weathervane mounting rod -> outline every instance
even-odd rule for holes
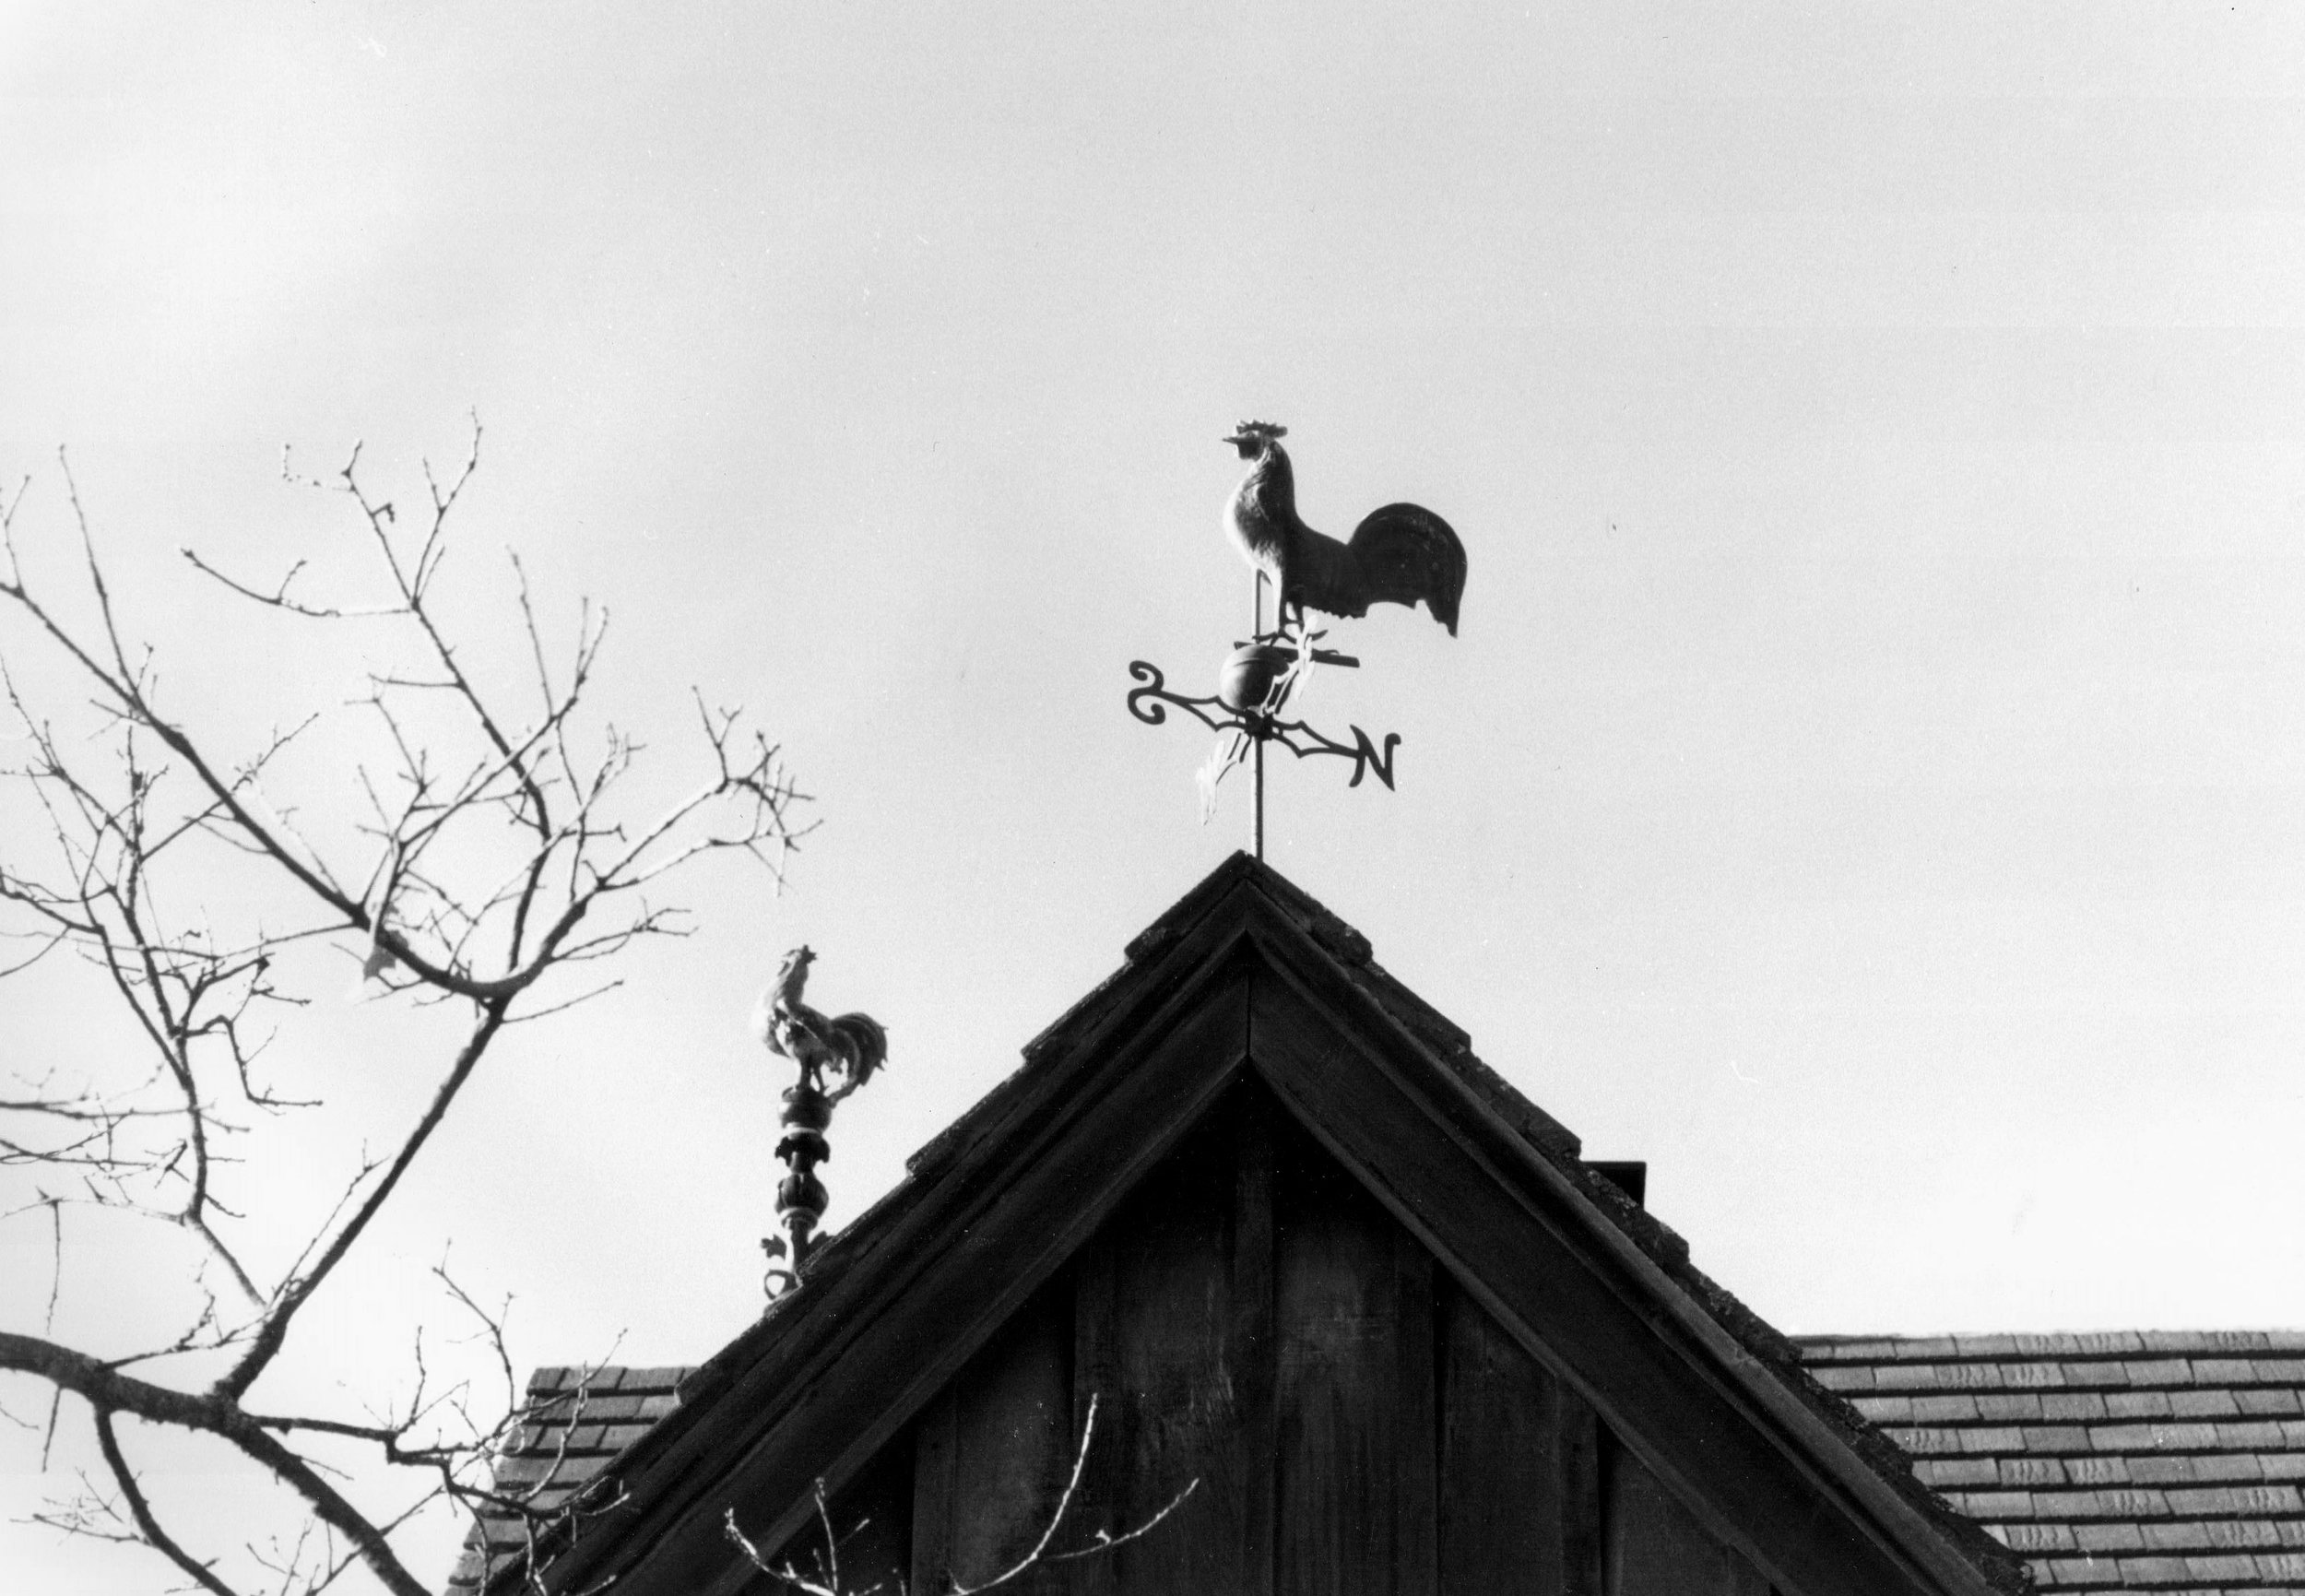
[[[1251,837],[1253,857],[1260,862],[1264,859],[1265,778],[1265,761],[1264,738],[1254,739],[1252,753],[1252,776],[1253,795]],[[1262,570],[1252,570],[1252,640],[1260,637],[1263,632],[1262,605],[1266,578]]]

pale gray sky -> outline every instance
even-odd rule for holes
[[[0,3],[0,469],[33,477],[18,535],[58,581],[67,571],[59,443],[184,716],[240,739],[351,677],[301,633],[203,633],[175,546],[195,538],[254,569],[350,537],[330,505],[278,485],[280,445],[318,467],[362,437],[380,483],[456,454],[472,408],[489,430],[465,529],[475,602],[503,597],[500,546],[516,543],[563,618],[587,592],[613,604],[609,703],[684,780],[686,690],[749,703],[786,749],[823,817],[782,901],[739,873],[692,882],[702,934],[636,963],[627,989],[499,1057],[321,1330],[387,1389],[444,1235],[468,1283],[517,1295],[514,1350],[527,1362],[697,1360],[751,1317],[771,1203],[774,1078],[742,1023],[780,952],[806,939],[822,952],[813,995],[889,1023],[893,1064],[836,1127],[833,1220],[852,1214],[1244,833],[1237,793],[1211,829],[1193,823],[1200,736],[1126,716],[1127,662],[1147,656],[1197,692],[1242,623],[1247,578],[1217,523],[1239,465],[1217,439],[1245,415],[1288,422],[1306,517],[1332,533],[1395,497],[1448,515],[1471,552],[1461,638],[1395,611],[1345,629],[1368,668],[1320,683],[1318,715],[1405,734],[1396,797],[1303,767],[1276,774],[1272,862],[1369,934],[1382,961],[1472,1032],[1482,1055],[1607,1156],[1650,1159],[1652,1204],[1710,1272],[1790,1330],[2305,1324],[2305,18],[2269,6],[1174,6],[281,4],[90,6]],[[402,1030],[282,1060],[281,1070],[397,1126],[430,1073]],[[63,1590],[157,1589],[160,1565],[66,1555],[8,1525],[0,1557]],[[106,1274],[126,1243],[91,1231],[67,1262],[66,1313],[124,1337],[140,1308]],[[0,1324],[37,1318],[49,1288],[47,1231],[0,1226]],[[301,1141],[254,1203],[310,1204],[338,1179],[361,1127]],[[71,1058],[88,1021],[0,989],[0,1035]],[[0,1513],[29,1511],[38,1448],[0,1435]]]

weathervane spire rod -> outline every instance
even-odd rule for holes
[[[1260,863],[1264,857],[1265,823],[1265,738],[1253,738],[1252,774],[1253,794],[1251,836],[1253,857]],[[1252,625],[1250,635],[1252,643],[1263,634],[1262,602],[1266,581],[1264,572],[1252,569]]]

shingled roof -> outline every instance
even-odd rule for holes
[[[698,1444],[700,1418],[780,1361],[819,1353],[788,1353],[786,1342],[808,1347],[855,1309],[845,1302],[887,1267],[891,1241],[930,1223],[923,1207],[980,1184],[996,1148],[1030,1135],[1069,1101],[1064,1072],[1117,1027],[1137,1025],[1210,967],[1211,947],[1235,946],[1244,925],[1285,932],[1262,956],[1283,956],[1340,1003],[1357,1004],[1396,1039],[1385,1046],[1412,1053],[1480,1103],[1487,1124],[1530,1154],[1570,1203],[1569,1223],[1599,1225],[1590,1244],[1626,1260],[1608,1267],[1651,1271],[1656,1309],[1696,1346],[1714,1337],[1722,1377],[1819,1449],[1811,1454],[1889,1522],[1901,1511],[1930,1526],[1932,1539],[1986,1585],[2009,1592],[2023,1589],[2022,1565],[1914,1474],[1906,1455],[1827,1385],[1811,1378],[1801,1350],[1689,1263],[1685,1243],[1580,1158],[1578,1140],[1472,1055],[1466,1034],[1375,964],[1363,936],[1261,863],[1235,855],[1127,947],[1124,967],[1025,1047],[1025,1065],[914,1156],[905,1180],[813,1257],[800,1287],[698,1370],[543,1370],[531,1389],[540,1406],[505,1457],[504,1484],[531,1491],[538,1507],[579,1499],[619,1517],[662,1512]],[[524,1537],[504,1521],[491,1526],[488,1563],[474,1547],[451,1589],[519,1581],[506,1564],[525,1560]],[[1838,1378],[1861,1383],[1862,1360],[1817,1354]],[[837,1296],[845,1310],[829,1319],[812,1310]],[[539,1547],[549,1560],[566,1542],[554,1534]]]
[[[533,1372],[523,1404],[524,1418],[508,1435],[493,1469],[492,1490],[523,1508],[483,1509],[445,1589],[450,1596],[466,1596],[482,1585],[485,1573],[519,1559],[528,1549],[527,1514],[557,1515],[619,1455],[656,1426],[677,1404],[679,1385],[695,1371],[692,1366],[628,1367],[604,1366],[546,1366]]]
[[[2185,1592],[2305,1590],[2305,1331],[2216,1331],[1889,1338],[1811,1338],[1800,1343],[1812,1377],[1846,1398],[1909,1453],[1917,1476],[2029,1561],[2043,1591],[2156,1590]]]

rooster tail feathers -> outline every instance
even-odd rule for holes
[[[1457,630],[1460,604],[1467,575],[1467,559],[1462,544],[1448,524],[1436,514],[1414,503],[1399,502],[1376,509],[1358,525],[1347,545],[1351,565],[1355,566],[1363,608],[1351,613],[1364,613],[1367,602],[1389,601],[1412,607],[1421,599],[1453,637]]]
[[[836,1046],[848,1061],[848,1078],[843,1094],[860,1086],[885,1062],[887,1052],[886,1030],[869,1015],[849,1012],[832,1019],[826,1023]]]

